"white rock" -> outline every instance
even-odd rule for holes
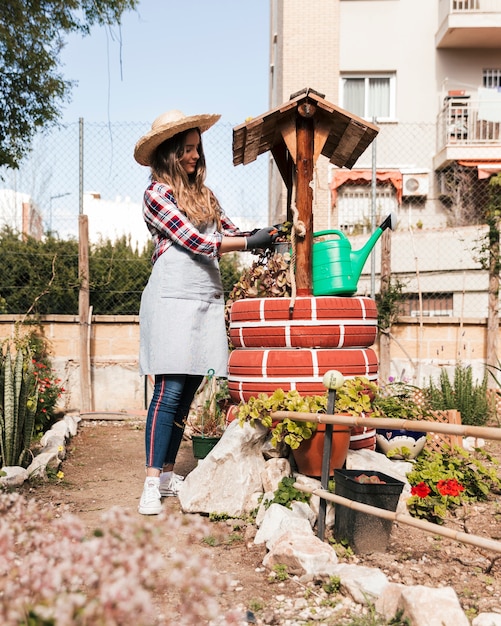
[[[31,478],[36,476],[45,477],[47,476],[46,471],[47,466],[57,469],[59,468],[61,461],[59,456],[60,452],[57,448],[52,448],[51,451],[44,451],[37,455],[27,469],[28,476]]]
[[[78,425],[82,418],[78,415],[68,414],[63,418],[66,423],[67,424],[70,436],[72,437],[76,435],[78,430]]]
[[[5,476],[0,476],[0,485],[7,487],[17,487],[22,485],[28,478],[28,474],[27,470],[19,466],[7,466],[1,468],[1,471],[5,473]]]
[[[261,525],[256,534],[254,541],[256,545],[266,543],[268,549],[271,549],[274,543],[285,533],[295,531],[306,534],[312,531],[312,525],[308,517],[303,508],[297,506],[294,511],[274,502],[267,510],[262,521]]]
[[[335,551],[327,544],[316,537],[312,532],[304,533],[294,531],[285,533],[274,544],[263,560],[263,565],[270,569],[275,565],[284,565],[290,575],[302,575],[306,574],[318,576],[328,576],[335,575],[338,561]]]
[[[314,478],[305,476],[298,473],[295,477],[297,483],[311,489],[322,489],[321,481]],[[328,528],[332,527],[334,523],[334,506],[328,501],[326,511],[325,527]],[[320,497],[316,495],[311,495],[309,504],[316,518],[318,518],[320,506]]]
[[[384,591],[375,603],[376,611],[383,615],[386,619],[392,619],[399,610],[403,612],[402,619],[407,618],[415,626],[469,626],[469,621],[462,609],[455,591],[452,587],[433,588],[421,585],[409,586],[391,584]]]
[[[501,614],[497,613],[481,613],[472,620],[472,626],[501,626]]]
[[[223,513],[236,517],[242,517],[251,511],[255,500],[254,494],[258,491],[263,491],[261,474],[266,462],[261,451],[263,443],[268,435],[268,430],[258,425],[255,429],[247,424],[241,427],[237,421],[232,421],[225,431],[223,436],[218,443],[211,451],[183,481],[179,495],[180,504],[184,512],[199,513]]]
[[[56,422],[51,428],[48,432],[62,436],[67,439],[70,435],[70,431],[67,421],[63,419]]]
[[[275,492],[277,489],[279,484],[283,478],[291,476],[291,467],[287,458],[270,458],[265,464],[261,475],[264,492]]]
[[[352,597],[354,601],[360,604],[368,604],[378,598],[389,583],[388,579],[382,571],[376,568],[347,564],[339,564],[336,570],[335,575],[339,576],[341,583],[341,587]]]
[[[472,453],[476,448],[485,448],[485,440],[479,438],[471,437],[463,438],[462,443],[464,449]]]
[[[45,452],[54,449],[58,450],[65,447],[66,439],[65,437],[59,434],[54,434],[52,430],[45,433],[40,440],[40,444],[42,448],[42,452]]]

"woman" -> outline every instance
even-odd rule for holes
[[[144,194],[143,215],[154,242],[152,273],[142,296],[140,311],[140,373],[154,375],[155,381],[153,396],[148,411],[145,436],[146,452],[146,477],[138,511],[146,516],[161,512],[161,496],[177,496],[182,477],[174,473],[174,466],[183,435],[185,422],[194,396],[209,368],[219,377],[226,377],[228,351],[224,315],[224,297],[218,262],[219,255],[226,252],[267,248],[275,239],[278,233],[271,227],[262,229],[252,234],[241,233],[222,211],[214,194],[205,186],[206,166],[200,135],[220,119],[219,115],[185,116],[181,111],[168,111],[155,120],[150,131],[137,142],[134,153],[136,161],[151,168],[151,181]]]

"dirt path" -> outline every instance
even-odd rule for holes
[[[67,507],[83,521],[90,532],[99,527],[100,516],[114,506],[118,506],[152,524],[158,524],[157,517],[138,516],[137,508],[144,480],[143,438],[145,421],[141,419],[81,421],[77,435],[67,444],[67,457],[61,466],[65,477],[60,481],[25,485],[22,491],[29,497]],[[407,585],[453,586],[470,618],[480,612],[501,612],[501,559],[496,555],[440,537],[424,533],[405,525],[394,524],[390,544],[385,553],[374,553],[360,557],[346,555],[342,560],[381,569],[392,582],[400,582]],[[266,548],[253,544],[254,525],[241,520],[228,520],[211,523],[208,540],[193,545],[193,550],[206,555],[217,572],[229,576],[233,582],[232,587],[217,598],[224,610],[237,607],[254,610],[258,624],[283,624],[277,616],[285,598],[301,604],[319,588],[313,581],[308,588],[294,579],[270,582],[269,573],[262,566]],[[501,512],[495,496],[491,501],[468,508],[464,519],[453,520],[454,528],[501,540]],[[185,476],[196,466],[190,442],[183,442],[175,471]],[[162,505],[170,513],[182,513],[177,498],[165,498]],[[164,611],[169,605],[169,595],[165,593],[157,601]],[[339,621],[322,620],[318,623],[340,625]],[[499,444],[494,450],[497,458],[501,458]],[[172,545],[166,532],[166,551]],[[308,623],[288,621],[297,624]]]
[[[118,506],[142,519],[146,523],[157,524],[157,516],[140,516],[137,509],[144,481],[144,418],[118,421],[83,420],[75,437],[68,442],[67,456],[62,465],[64,477],[61,481],[27,485],[23,490],[26,495],[67,508],[81,519],[90,533],[99,526],[100,516],[112,507]],[[271,585],[262,566],[266,548],[252,544],[252,537],[246,537],[246,524],[239,524],[235,531],[235,523],[229,520],[210,524],[210,536],[201,545],[194,545],[193,549],[208,556],[217,572],[231,577],[232,583],[231,590],[219,597],[220,605],[225,608],[269,606],[276,595],[284,593],[288,585],[292,587],[287,593],[294,595],[298,590],[297,585],[289,582]],[[193,456],[191,442],[183,441],[176,466],[176,472],[186,476],[196,465],[197,461]],[[182,512],[177,498],[165,498],[162,503],[167,512],[176,513]],[[163,605],[169,601],[164,597],[160,600]],[[248,528],[253,532],[254,528],[251,523]],[[167,539],[166,548],[172,546]]]

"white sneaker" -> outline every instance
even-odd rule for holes
[[[160,513],[162,509],[160,492],[159,487],[160,479],[155,477],[147,477],[145,481],[144,486],[139,505],[138,510],[139,513],[145,515],[156,515]]]
[[[160,493],[162,497],[174,497],[178,496],[179,490],[181,485],[184,480],[184,477],[173,472],[170,477],[170,478],[160,482]]]

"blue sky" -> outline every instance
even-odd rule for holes
[[[137,11],[124,14],[122,28],[93,28],[89,37],[71,36],[62,54],[64,78],[78,82],[72,92],[72,101],[65,106],[64,121],[70,123],[82,117],[88,122],[150,122],[164,111],[176,108],[188,114],[221,112],[223,121],[237,126],[250,116],[255,116],[268,111],[269,20],[269,0],[192,0],[185,2],[166,0],[141,0]]]
[[[63,124],[47,137],[41,133],[34,145],[34,153],[27,158],[20,171],[12,174],[6,185],[32,195],[46,220],[60,233],[74,232],[79,208],[79,118],[84,119],[84,191],[99,192],[103,200],[117,202],[116,213],[120,216],[120,197],[140,204],[149,173],[148,168],[140,166],[133,159],[134,144],[159,114],[171,109],[179,109],[188,115],[203,113],[221,113],[221,120],[204,135],[204,147],[207,159],[207,183],[213,189],[226,212],[241,226],[241,219],[265,222],[267,211],[267,159],[264,154],[251,164],[234,167],[232,161],[232,128],[269,110],[268,99],[269,60],[269,0],[193,0],[186,2],[167,0],[140,0],[137,10],[124,14],[121,27],[103,28],[93,27],[88,37],[71,35],[61,54],[61,72],[65,79],[75,81],[70,102],[63,104]]]

